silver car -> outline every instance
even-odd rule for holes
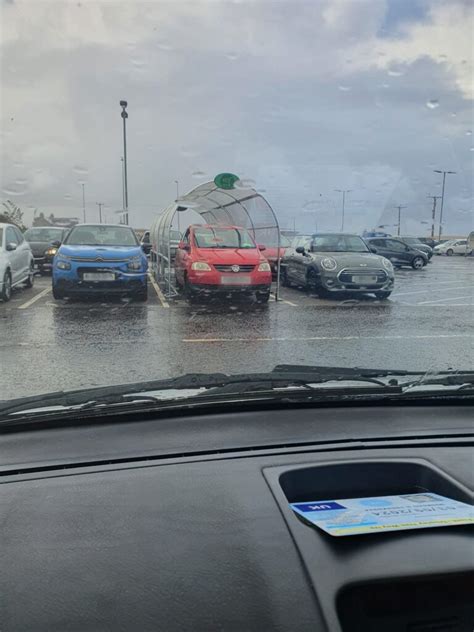
[[[24,238],[18,227],[11,224],[4,223],[0,223],[0,299],[6,302],[11,299],[12,288],[24,282],[27,287],[32,287],[34,282],[34,264],[33,255],[29,245]]]
[[[389,298],[394,286],[394,271],[391,261],[374,253],[367,245],[362,238],[357,235],[338,233],[313,234],[308,248],[300,246],[295,249],[294,253],[284,257],[282,261],[282,283],[286,286],[296,285],[310,289],[322,297],[346,294],[358,295],[370,293],[381,299]]]

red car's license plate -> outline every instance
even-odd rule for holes
[[[221,285],[249,285],[251,279],[249,275],[244,275],[235,274],[231,275],[221,275]]]

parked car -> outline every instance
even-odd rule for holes
[[[413,247],[418,250],[425,253],[428,257],[428,261],[430,261],[433,255],[433,248],[430,246],[420,241],[420,239],[416,237],[407,237],[403,236],[401,237],[396,237],[401,241],[406,244]]]
[[[62,242],[70,228],[53,227],[49,226],[45,227],[33,227],[27,230],[23,235],[29,244],[33,253],[35,263],[41,274],[52,269],[53,260],[59,246]]]
[[[13,286],[14,287],[24,282],[27,287],[32,287],[34,283],[34,260],[32,252],[28,243],[19,229],[14,225],[6,223],[0,223],[0,299],[6,302],[10,300]]]
[[[54,259],[52,282],[53,295],[56,300],[69,296],[88,293],[105,294],[109,293],[130,295],[141,301],[147,300],[147,258],[132,228],[124,225],[94,224],[84,224],[73,227],[60,247]]]
[[[210,293],[230,293],[238,292],[253,293],[259,303],[269,301],[272,278],[270,265],[262,253],[265,249],[263,245],[257,246],[247,229],[234,226],[192,225],[187,230],[176,254],[175,273],[178,286],[183,289],[187,297],[191,300],[199,294]]]
[[[467,254],[473,257],[474,253],[474,231],[471,231],[468,237],[467,242]]]
[[[458,255],[468,255],[472,252],[472,248],[469,244],[468,239],[459,239],[455,240],[449,240],[435,247],[434,250],[435,254],[440,255],[445,255],[449,256]]]
[[[265,257],[270,265],[273,276],[276,276],[278,267],[278,245],[272,245],[270,246],[266,245],[265,252]],[[280,255],[280,260],[285,255],[287,247],[290,247],[290,241],[285,235],[280,235],[280,247],[279,251]]]
[[[309,250],[312,239],[312,234],[304,234],[302,235],[297,235],[293,237],[290,241],[289,246],[286,248],[284,257],[287,257],[295,254],[296,248],[303,246],[307,250]]]
[[[426,237],[419,237],[418,240],[422,243],[426,244],[427,245],[431,248],[433,249],[438,243],[435,239]]]
[[[412,246],[405,243],[398,238],[393,237],[389,238],[372,238],[366,239],[366,243],[372,248],[375,249],[376,253],[390,260],[395,268],[399,268],[405,266],[409,266],[417,270],[422,269],[429,261],[428,256],[423,252]]]
[[[371,293],[381,300],[389,297],[394,287],[394,273],[392,263],[387,259],[372,253],[362,238],[357,235],[338,233],[320,233],[312,236],[309,249],[304,246],[298,246],[293,254],[284,257],[282,261],[282,281],[285,286],[298,285],[312,290],[322,297],[349,293],[356,295]]]

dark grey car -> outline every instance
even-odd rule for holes
[[[303,246],[298,247],[294,253],[282,259],[282,283],[286,286],[297,285],[313,290],[321,297],[345,294],[359,295],[371,293],[381,300],[389,297],[394,287],[394,273],[392,264],[389,260],[372,252],[362,238],[356,235],[337,233],[313,234],[310,244],[309,250]]]
[[[51,269],[54,256],[58,248],[57,243],[61,244],[69,229],[60,227],[46,226],[48,227],[33,227],[27,230],[24,234],[25,239],[28,242],[33,253],[35,265],[39,268],[40,272],[46,271]]]

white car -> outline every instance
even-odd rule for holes
[[[0,223],[0,299],[5,302],[10,300],[13,287],[25,282],[27,287],[32,287],[34,282],[34,260],[32,252],[29,245],[24,238],[20,230],[15,225],[4,223]]]
[[[471,253],[473,249],[468,246],[468,239],[459,239],[457,240],[450,240],[441,244],[437,245],[434,249],[434,253],[438,255],[444,255],[451,256],[456,254],[463,255],[467,255]]]

